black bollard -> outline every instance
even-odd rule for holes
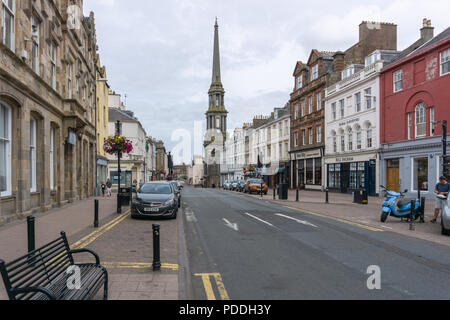
[[[425,197],[421,197],[420,199],[421,203],[420,207],[421,219],[421,223],[424,223],[425,221]]]
[[[160,225],[158,224],[153,224],[153,271],[157,271],[161,270],[160,251]]]
[[[35,250],[35,217],[31,216],[30,216],[28,217],[27,218],[27,223],[28,243],[28,252],[31,252]]]
[[[411,200],[411,205],[410,222],[410,230],[413,231],[415,230],[414,222],[415,218],[414,216],[415,214],[415,208],[416,202],[415,200]]]
[[[299,188],[297,188],[296,191],[296,202],[299,202]]]
[[[99,200],[96,199],[94,203],[94,228],[98,228],[99,226]]]
[[[325,200],[326,204],[329,204],[329,190],[328,189],[324,190],[326,191],[326,202]]]
[[[276,200],[276,188],[274,185],[273,192],[273,200]]]

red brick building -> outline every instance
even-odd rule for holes
[[[381,99],[380,103],[381,109],[381,159],[383,163],[381,173],[381,182],[390,189],[398,191],[408,189],[411,194],[417,194],[419,189],[424,195],[433,196],[434,186],[442,172],[442,132],[441,125],[436,122],[445,120],[450,121],[450,28],[433,38],[433,29],[428,21],[424,21],[421,38],[430,39],[414,50],[403,53],[401,58],[382,70],[381,79]]]

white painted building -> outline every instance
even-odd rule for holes
[[[188,182],[192,185],[197,186],[201,185],[202,181],[202,179],[204,176],[204,170],[203,157],[199,155],[194,155],[194,159],[190,166],[188,166]]]
[[[331,190],[343,192],[351,192],[358,189],[365,189],[372,195],[379,194],[379,174],[380,164],[379,159],[380,137],[380,72],[386,62],[390,61],[398,55],[396,51],[377,50],[366,58],[366,65],[349,65],[342,73],[342,80],[326,89],[325,96],[325,132],[326,136],[324,170],[323,184]]]

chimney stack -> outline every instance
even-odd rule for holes
[[[420,28],[421,34],[421,38],[427,41],[431,40],[434,36],[434,27],[432,27],[431,20],[424,18],[423,21],[423,26],[421,30]]]
[[[342,72],[345,68],[345,53],[340,51],[339,51],[335,53],[333,57],[334,59],[334,71],[338,73]]]

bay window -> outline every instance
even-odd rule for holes
[[[0,102],[0,196],[2,197],[11,195],[11,123],[12,119],[11,114],[11,109],[7,106]]]

